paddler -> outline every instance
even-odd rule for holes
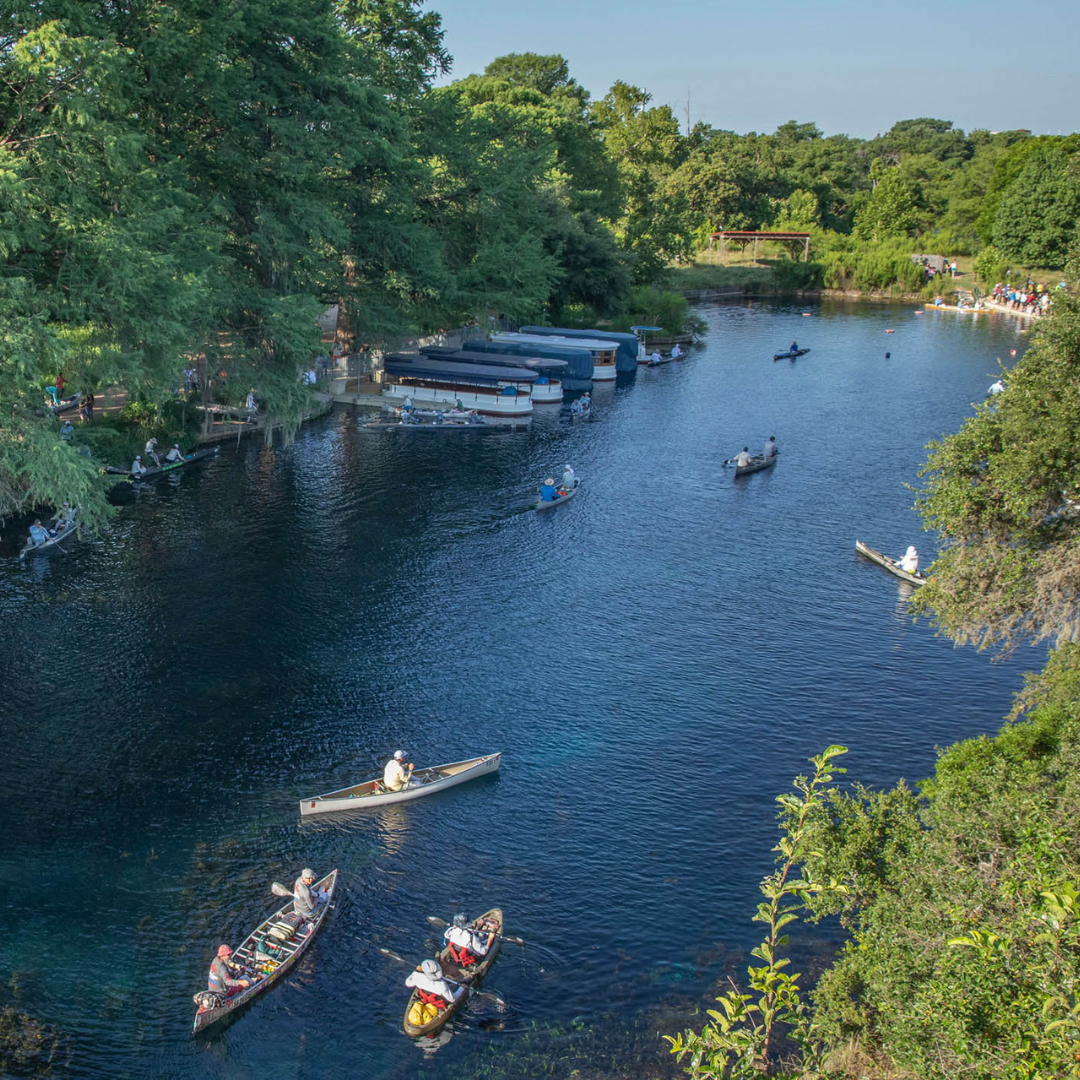
[[[304,868],[295,883],[293,895],[295,913],[309,919],[314,917],[318,910],[326,901],[327,897],[325,891],[315,891],[312,887],[315,882],[315,875],[313,870],[309,868]]]
[[[385,765],[383,781],[387,791],[396,792],[405,790],[409,785],[414,768],[413,763],[404,764],[405,754],[403,750],[397,750],[390,761]]]
[[[766,460],[769,460],[776,456],[778,450],[775,440],[775,436],[770,436],[764,446],[763,455]]]
[[[575,488],[578,481],[575,473],[570,464],[565,464],[564,469],[561,486],[567,490],[571,490]]]
[[[751,456],[747,446],[745,446],[738,454],[734,460],[737,467],[742,467],[749,465],[751,460]]]
[[[541,500],[545,502],[553,502],[559,497],[555,487],[554,478],[550,477],[545,480],[540,492]]]
[[[67,528],[74,521],[76,514],[76,509],[71,505],[69,501],[65,501],[56,519],[58,529]]]
[[[144,453],[148,459],[152,459],[156,466],[160,467],[161,463],[156,452],[157,441],[155,437],[151,437],[147,442],[144,448]]]
[[[184,461],[184,457],[181,451],[178,443],[174,443],[172,448],[168,451],[165,457],[166,464],[177,464]]]
[[[572,415],[581,415],[583,411],[583,407],[580,399],[575,399],[571,406],[570,411]]]
[[[30,536],[34,546],[41,544],[50,539],[50,533],[42,524],[40,519],[36,519],[30,528]]]
[[[134,478],[141,476],[146,470],[142,462],[140,455],[136,455],[130,469],[130,475]]]
[[[466,967],[475,964],[478,958],[485,957],[495,937],[495,929],[492,928],[485,939],[483,935],[469,927],[464,912],[454,916],[453,923],[444,933],[444,938],[450,950],[451,957],[459,967]]]
[[[421,1001],[436,1005],[441,1011],[463,994],[467,988],[445,977],[437,960],[429,958],[424,960],[418,969],[410,974],[404,982],[407,987],[416,989]]]
[[[208,991],[221,994],[227,998],[239,993],[250,985],[250,980],[246,978],[233,978],[231,972],[242,970],[231,959],[233,951],[229,945],[223,944],[217,949],[217,954],[210,967],[208,978]]]
[[[586,391],[580,399],[582,407],[582,411],[586,413],[591,409],[591,392]]]
[[[789,352],[792,354],[798,353],[798,348],[797,341],[792,341]]]
[[[913,575],[918,574],[919,560],[917,549],[910,544],[905,554],[901,559],[896,561],[896,565],[902,570]]]
[[[673,347],[671,351],[671,358],[680,358],[683,354],[680,346],[678,342],[676,342]]]

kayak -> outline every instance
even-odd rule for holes
[[[498,770],[501,760],[501,752],[466,760],[414,771],[409,786],[401,791],[387,791],[380,778],[318,796],[302,799],[299,804],[301,815],[306,816],[341,810],[357,809],[408,801],[441,791]]]
[[[793,359],[806,354],[811,350],[808,348],[802,348],[794,352],[788,351],[782,353],[774,354],[773,359],[775,361],[786,359]]]
[[[539,497],[534,508],[539,512],[549,510],[556,506],[561,505],[576,496],[581,489],[581,483],[579,479],[573,488],[569,489],[565,494],[558,496],[555,500],[546,501]]]
[[[460,969],[454,962],[448,945],[435,956],[442,969],[444,976],[466,987],[447,1007],[440,1010],[434,1018],[425,1024],[419,1025],[410,1022],[409,1017],[412,1007],[420,1001],[418,992],[414,989],[406,1007],[403,1025],[406,1034],[413,1036],[428,1035],[438,1030],[464,1006],[469,996],[469,988],[479,983],[492,967],[499,952],[504,922],[502,908],[494,908],[470,922],[469,927],[486,932],[495,929],[497,935],[494,939],[488,952],[479,963]]]
[[[857,539],[855,545],[857,551],[872,561],[882,566],[899,578],[920,587],[926,583],[927,579],[923,574],[912,574],[903,570],[891,559],[875,549],[870,547]]]
[[[222,1019],[270,987],[297,963],[298,959],[309,946],[331,906],[338,875],[338,869],[334,869],[314,886],[314,891],[326,891],[327,899],[290,939],[272,947],[279,959],[261,959],[267,955],[265,941],[275,942],[275,935],[270,934],[271,928],[286,916],[292,914],[294,905],[291,900],[259,925],[233,953],[233,960],[244,969],[244,976],[253,980],[251,985],[225,1000],[222,1005],[207,1008],[200,1004],[193,1023],[193,1033],[198,1032]]]

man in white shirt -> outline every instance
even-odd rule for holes
[[[673,347],[671,351],[671,355],[674,359],[682,356],[682,351],[680,346],[678,342],[676,342]]]
[[[751,459],[748,449],[745,445],[744,447],[735,458],[735,464],[738,466],[745,466],[749,464]]]
[[[446,978],[443,974],[438,961],[429,958],[423,961],[419,970],[411,973],[404,982],[406,986],[417,990],[422,1000],[439,999],[431,1002],[441,1008],[445,1008],[462,994],[466,992],[466,988]]]
[[[491,930],[485,939],[483,935],[468,927],[466,917],[462,912],[454,917],[452,926],[448,927],[444,934],[444,939],[450,948],[451,956],[458,967],[467,967],[476,963],[477,959],[486,955],[495,937],[495,931]]]
[[[144,448],[144,453],[148,458],[152,459],[157,466],[160,467],[160,461],[157,456],[156,449],[157,442],[156,438],[151,437],[147,442]]]
[[[404,764],[405,753],[399,749],[385,767],[383,782],[388,791],[396,792],[404,790],[408,787],[414,767],[413,763]]]
[[[572,490],[577,485],[577,478],[570,464],[564,465],[564,473],[562,479],[562,486],[568,490]]]
[[[919,561],[919,557],[915,547],[912,544],[898,563],[900,569],[910,574],[914,575],[918,573]]]

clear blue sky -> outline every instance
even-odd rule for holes
[[[619,78],[647,89],[656,104],[671,104],[682,120],[689,91],[691,120],[741,132],[769,132],[788,119],[815,123],[827,133],[872,137],[900,119],[928,116],[949,119],[965,130],[1027,128],[1040,135],[1080,130],[1080,2],[1053,0],[1022,6],[955,0],[950,3],[880,3],[845,0],[781,0],[736,4],[726,0],[530,0],[427,0],[442,15],[446,46],[454,57],[453,79],[481,71],[492,58],[511,52],[559,53],[569,61],[572,76],[598,98]]]

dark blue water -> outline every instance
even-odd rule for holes
[[[1022,338],[1012,322],[863,304],[802,308],[760,304],[707,308],[708,338],[683,364],[641,371],[629,385],[595,387],[596,422],[572,425],[557,411],[539,411],[528,432],[443,434],[367,433],[349,410],[307,426],[286,450],[248,443],[197,469],[161,480],[120,512],[109,537],[56,554],[0,564],[2,774],[0,1006],[12,1005],[51,1026],[61,1070],[73,1076],[273,1077],[432,1076],[657,1075],[671,1067],[656,1031],[678,1031],[723,976],[746,966],[758,880],[771,867],[775,795],[828,743],[848,744],[850,777],[881,784],[929,774],[937,745],[997,728],[1035,652],[1001,664],[949,644],[906,613],[907,586],[854,555],[856,537],[896,555],[911,541],[930,555],[909,492],[930,440],[957,427]],[[270,881],[291,882],[303,866],[342,869],[339,903],[297,972],[208,1038],[191,1038],[192,1002],[219,941],[237,942],[273,905]],[[488,981],[512,1006],[475,1003],[436,1053],[426,1055],[400,1032],[406,969],[381,956],[382,945],[416,962],[433,948],[426,915],[475,914],[498,903],[526,949],[507,947]],[[504,750],[502,773],[426,801],[301,824],[296,799],[365,777],[400,746],[420,765]],[[539,517],[529,510],[538,483],[569,461],[586,484],[575,502]],[[719,463],[775,433],[783,454],[774,470],[737,480]],[[795,337],[813,350],[794,364],[769,359]]]

